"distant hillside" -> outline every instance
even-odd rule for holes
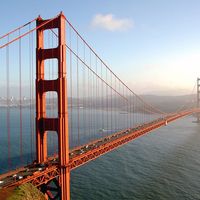
[[[172,112],[185,106],[185,108],[190,107],[196,105],[196,95],[192,95],[172,96],[167,96],[147,95],[141,95],[140,97],[146,102],[154,107],[158,108],[166,112]],[[85,107],[90,107],[98,109],[102,109],[102,105],[110,107],[111,105],[117,109],[122,110],[126,110],[126,103],[123,98],[117,97],[112,97],[112,104],[111,101],[111,96],[106,97],[108,98],[91,98],[79,99],[79,100],[75,98],[72,99],[72,106],[76,107],[77,105]],[[135,105],[134,110],[140,110],[139,105]],[[129,102],[133,102],[131,97],[126,97],[131,101]],[[71,104],[71,99],[69,98],[67,103]]]
[[[100,97],[79,98],[80,99],[78,99],[74,97],[72,98],[68,97],[68,103],[69,107],[74,107],[72,108],[80,107],[96,109],[103,109],[112,107],[114,109],[122,111],[127,111],[127,102],[125,99],[115,95],[112,96]],[[140,97],[146,102],[154,107],[156,107],[166,112],[172,112],[183,107],[185,105],[190,107],[196,105],[196,95],[192,94],[194,95],[171,96],[146,95],[141,95]],[[142,103],[132,104],[135,103],[135,97],[134,99],[130,96],[125,97],[130,100],[129,101],[134,108],[133,111],[138,112],[142,109],[141,104]],[[47,98],[47,108],[57,107],[57,99],[55,98],[50,98],[52,99]],[[30,101],[29,99],[25,99],[21,102],[23,107],[29,107],[31,103],[32,104],[34,105],[35,104],[35,100]],[[19,101],[14,98],[12,100],[11,98],[10,103],[9,102],[10,107],[17,107],[20,105]],[[6,107],[8,102],[5,98],[0,98],[0,107]]]
[[[184,106],[185,105],[191,107],[192,105],[195,106],[196,104],[196,95],[192,94],[194,95],[190,95],[172,96],[166,96],[148,95],[143,95],[141,96],[145,101],[162,110],[168,112],[174,111]]]

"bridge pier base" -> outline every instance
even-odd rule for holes
[[[41,190],[45,195],[46,199],[49,200],[47,199],[56,200],[61,199],[61,188],[59,184],[59,182],[57,178],[54,179],[46,184],[44,184],[41,186]]]

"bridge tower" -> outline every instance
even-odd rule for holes
[[[200,78],[197,78],[197,108],[200,108]],[[200,123],[200,113],[197,113],[197,123]]]
[[[61,13],[60,15],[52,19],[44,20],[39,16],[36,23],[37,25],[37,31],[36,66],[36,144],[37,162],[40,163],[47,161],[48,154],[47,153],[47,131],[55,131],[58,136],[58,148],[59,170],[59,175],[60,173],[58,184],[59,195],[61,200],[70,200],[70,171],[68,166],[69,162],[69,152],[68,121],[67,102],[66,61],[66,43],[65,39],[66,37],[65,28],[66,24],[66,20],[65,16]],[[57,94],[58,104],[57,102],[58,112],[58,118],[48,118],[46,115],[46,93],[54,90]],[[58,78],[54,80],[45,80],[45,59],[58,59]],[[56,48],[46,49],[44,47],[44,31],[51,29],[58,29],[58,45]]]

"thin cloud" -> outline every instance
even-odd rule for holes
[[[91,23],[92,27],[104,29],[110,31],[125,31],[133,27],[133,25],[134,25],[132,20],[125,18],[121,19],[117,18],[112,14],[108,14],[104,15],[102,14],[99,14],[95,15]]]

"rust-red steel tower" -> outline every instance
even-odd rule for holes
[[[197,108],[200,108],[200,78],[197,78]],[[200,113],[197,113],[197,122],[200,123]]]
[[[48,20],[44,20],[40,17],[38,17],[37,22],[37,37],[36,60],[36,125],[36,139],[37,161],[38,163],[42,163],[46,161],[48,156],[47,149],[47,131],[56,131],[58,136],[58,148],[59,166],[60,174],[59,178],[60,192],[61,190],[60,198],[63,200],[70,200],[70,171],[68,166],[69,162],[69,150],[68,123],[67,100],[66,63],[66,36],[65,32],[66,20],[65,16],[61,13],[60,15],[53,19],[49,19],[49,24],[47,22]],[[57,94],[58,104],[57,102],[58,112],[58,118],[48,118],[46,115],[46,93],[54,90]],[[45,59],[58,59],[58,78],[54,80],[45,80]],[[44,49],[44,30],[58,29],[58,46],[54,48],[48,49]]]

